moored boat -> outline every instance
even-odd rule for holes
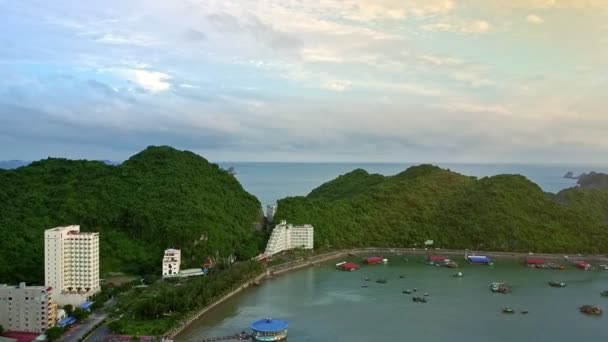
[[[358,269],[359,267],[360,266],[356,264],[351,262],[342,262],[335,265],[339,270],[348,271],[354,271]]]
[[[363,263],[366,264],[370,265],[375,264],[386,263],[389,261],[386,259],[381,257],[375,256],[374,257],[370,257],[363,260]]]
[[[513,314],[514,312],[514,310],[510,307],[507,307],[503,308],[502,312],[504,313]]]
[[[566,287],[566,283],[565,282],[561,282],[551,281],[547,283],[552,287]]]
[[[375,283],[384,284],[388,282],[386,278],[382,278],[375,281],[377,282]]]
[[[599,306],[591,305],[584,305],[579,308],[579,310],[580,312],[585,314],[594,315],[602,315],[602,310]]]
[[[461,272],[459,272],[455,274],[454,273],[453,277],[457,277],[458,278],[463,277],[463,273]]]
[[[606,291],[601,292],[601,296],[606,297],[608,297],[608,290],[604,290]]]
[[[477,264],[491,265],[493,264],[490,258],[486,256],[470,255],[465,255],[465,260],[470,263]]]
[[[497,293],[506,294],[511,292],[511,290],[510,286],[505,283],[493,282],[490,287],[491,291]]]
[[[575,267],[586,271],[591,269],[591,265],[585,261],[578,261],[575,263]]]

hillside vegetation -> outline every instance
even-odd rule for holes
[[[184,266],[199,267],[206,256],[226,256],[234,254],[242,260],[255,256],[264,240],[252,231],[252,226],[261,220],[260,204],[256,198],[245,191],[232,175],[194,153],[181,151],[168,147],[150,147],[117,166],[107,165],[103,162],[47,159],[13,170],[0,170],[0,283],[24,281],[40,285],[44,280],[43,260],[44,230],[56,226],[80,224],[83,231],[97,231],[101,233],[100,247],[102,274],[111,271],[125,271],[131,273],[159,273],[163,250],[168,247],[182,248]]]
[[[556,195],[544,193],[540,187],[520,175],[502,175],[478,179],[428,165],[414,166],[394,176],[371,175],[359,169],[320,186],[305,197],[291,197],[279,201],[275,221],[285,219],[292,223],[310,223],[315,226],[315,246],[339,248],[370,246],[398,247],[420,245],[427,239],[435,240],[435,246],[446,248],[549,252],[606,252],[608,248],[608,191],[574,188],[565,190]]]

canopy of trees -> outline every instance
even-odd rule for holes
[[[369,175],[366,171],[358,169],[320,186],[305,197],[291,197],[279,201],[275,222],[285,219],[294,224],[311,223],[315,228],[315,246],[341,248],[370,246],[401,247],[421,246],[426,239],[434,240],[436,246],[447,248],[548,252],[606,252],[608,247],[608,191],[596,189],[570,188],[557,194],[545,194],[540,187],[520,175],[502,175],[477,179],[428,165],[419,165],[394,176]]]
[[[99,231],[102,274],[109,271],[125,271],[131,273],[159,273],[163,250],[168,247],[181,248],[185,266],[199,267],[204,257],[234,255],[243,260],[256,255],[264,239],[252,232],[251,226],[262,221],[260,204],[256,198],[245,191],[233,176],[196,154],[167,147],[150,147],[117,166],[107,165],[102,162],[58,159],[47,159],[13,170],[0,170],[0,283],[15,283],[23,281],[40,285],[44,280],[43,268],[44,246],[43,230],[57,226],[80,224],[82,231]]]

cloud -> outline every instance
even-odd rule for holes
[[[534,14],[531,14],[526,17],[526,21],[533,24],[541,24],[545,21],[542,18]]]
[[[321,85],[321,88],[337,92],[342,92],[346,90],[350,87],[350,82],[341,80],[333,80],[335,81],[330,81],[326,82]]]
[[[489,33],[491,29],[491,25],[488,21],[484,20],[465,21],[463,20],[449,20],[445,21],[441,21],[434,23],[422,25],[422,29],[428,31],[449,32],[465,34],[484,34]]]
[[[158,43],[152,38],[148,36],[140,34],[136,34],[131,36],[126,36],[108,33],[106,33],[99,37],[93,40],[100,43],[108,44],[121,45],[146,46],[150,46]]]
[[[117,72],[130,81],[133,82],[145,90],[155,94],[171,89],[171,76],[165,73],[157,71],[153,71],[142,69],[122,69]]]
[[[207,40],[207,36],[202,32],[198,30],[193,29],[189,29],[185,32],[184,36],[187,40],[197,42],[203,41]]]

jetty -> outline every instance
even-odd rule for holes
[[[240,340],[247,340],[251,339],[251,335],[244,333],[240,333],[238,334],[225,336],[208,338],[200,340],[198,341],[201,342],[208,342],[219,341]]]

